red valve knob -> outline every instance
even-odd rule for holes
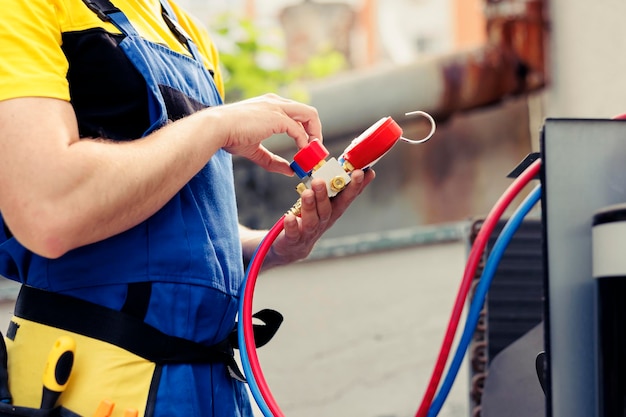
[[[368,167],[382,157],[385,153],[389,151],[397,141],[402,136],[403,132],[399,125],[390,117],[386,117],[381,119],[358,137],[344,152],[343,159],[351,164],[354,169],[362,169]]]
[[[317,165],[329,155],[328,151],[323,145],[319,139],[313,139],[309,144],[297,152],[294,156],[294,160],[304,172],[309,172]]]

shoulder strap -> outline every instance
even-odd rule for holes
[[[114,5],[110,0],[82,0],[85,5],[97,15],[102,21],[112,23],[121,31],[125,34],[135,33],[134,29],[121,10]],[[170,30],[181,44],[185,46],[191,53],[194,58],[200,62],[200,55],[197,47],[179,24],[173,11],[167,0],[161,0],[161,11],[163,19]]]
[[[111,23],[121,31],[125,36],[138,36],[137,32],[124,13],[109,0],[83,0],[83,3],[99,17],[102,21]]]

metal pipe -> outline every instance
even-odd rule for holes
[[[510,51],[500,47],[488,45],[473,51],[462,52],[426,60],[421,60],[402,66],[371,70],[363,72],[353,72],[346,76],[336,78],[311,87],[309,91],[311,104],[317,108],[324,123],[324,134],[326,138],[340,137],[364,130],[374,121],[385,116],[400,118],[408,111],[421,110],[428,112],[439,120],[445,119],[456,112],[477,108],[495,103],[508,96],[526,93],[543,87],[543,83],[528,83],[529,70],[527,65]]]

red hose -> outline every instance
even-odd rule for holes
[[[541,165],[541,160],[537,159],[523,173],[519,175],[495,204],[483,223],[472,246],[454,305],[451,316],[429,384],[418,409],[414,417],[426,417],[439,384],[446,364],[469,290],[489,238],[507,207],[520,192],[538,173]]]
[[[251,370],[260,392],[274,417],[285,417],[273,396],[265,379],[259,363],[253,331],[252,315],[253,297],[256,281],[265,258],[274,241],[282,231],[284,227],[284,214],[269,231],[259,246],[248,268],[248,275],[243,297],[243,315],[240,319],[246,332],[244,334],[245,342],[245,346]]]

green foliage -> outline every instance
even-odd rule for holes
[[[304,85],[306,81],[327,77],[347,68],[347,62],[342,53],[328,48],[320,48],[320,52],[310,58],[306,64],[300,66],[287,68],[285,61],[285,49],[276,45],[284,39],[276,32],[273,41],[269,39],[272,34],[263,31],[250,20],[228,13],[218,17],[211,27],[213,33],[217,35],[217,43],[220,50],[221,69],[223,73],[226,93],[226,101],[231,102],[272,92],[281,94],[286,97],[306,102],[308,99]]]

